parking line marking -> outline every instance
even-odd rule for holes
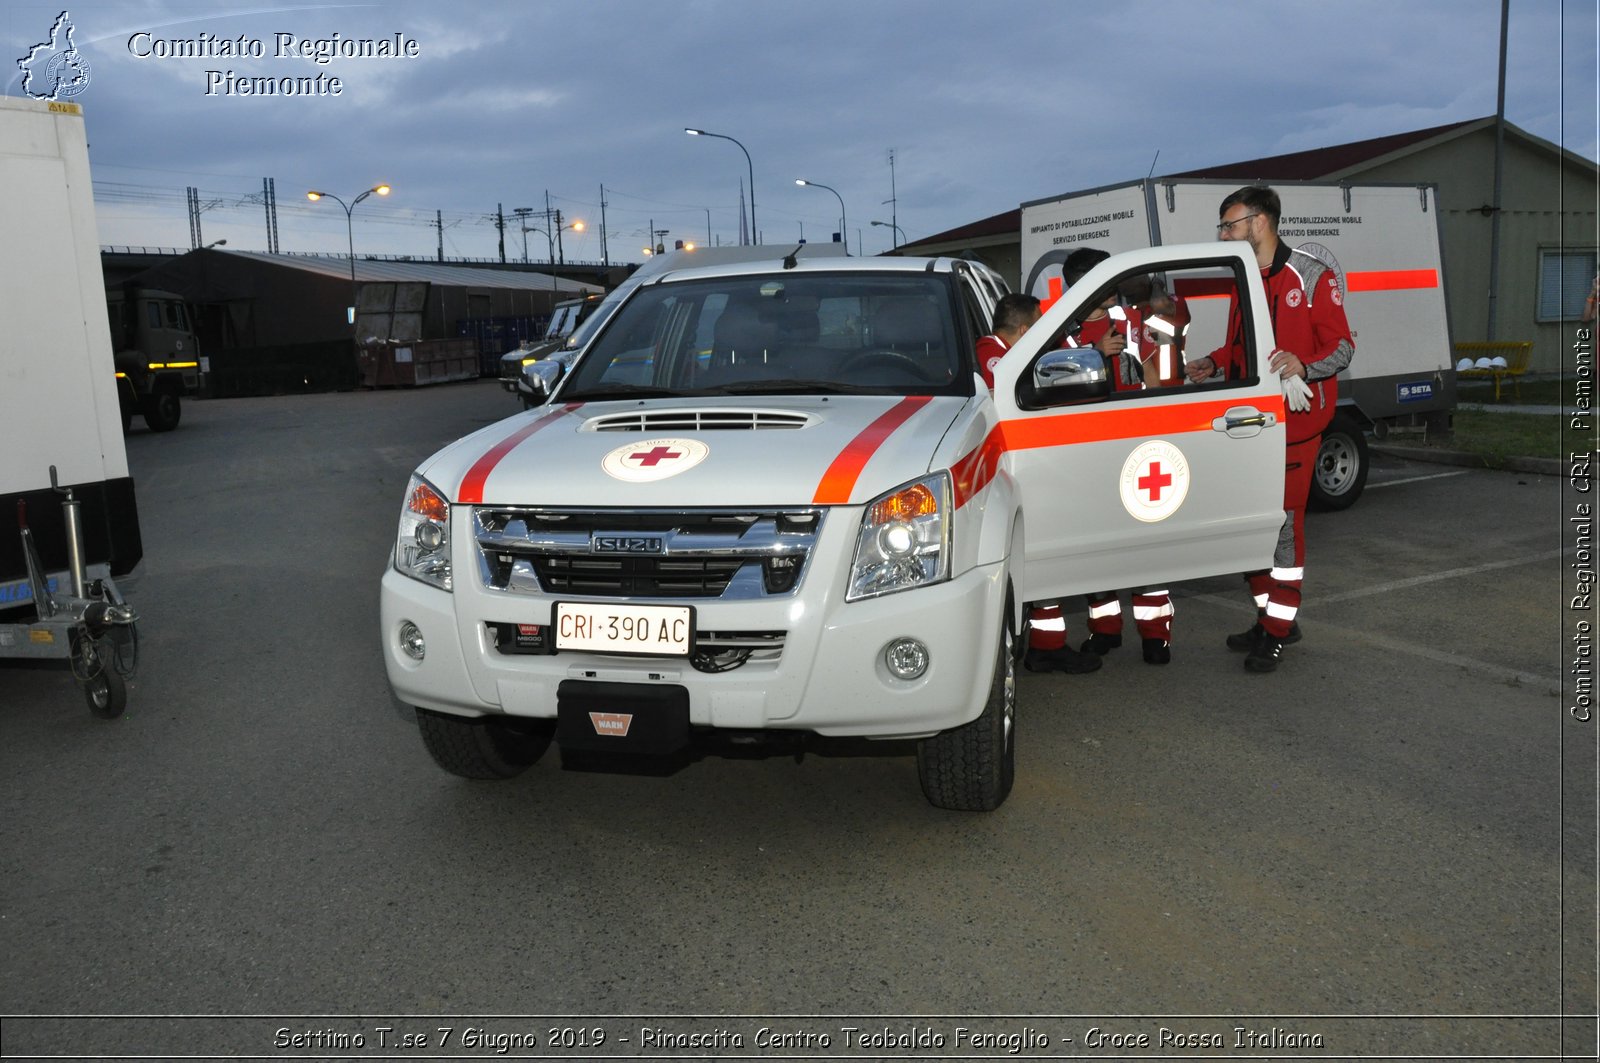
[[[1528,554],[1514,558],[1496,561],[1397,580],[1364,588],[1332,594],[1315,596],[1315,602],[1341,602],[1380,594],[1438,581],[1474,575],[1484,572],[1560,558],[1564,551],[1559,548],[1536,554]]]
[[[1366,489],[1371,489],[1452,477],[1464,475],[1474,470],[1468,469],[1446,472],[1367,484]]]
[[[1485,676],[1497,682],[1539,689],[1553,695],[1561,690],[1561,679],[1488,663],[1480,659],[1448,653],[1415,643],[1399,641],[1389,637],[1375,637],[1360,630],[1316,621],[1317,631],[1329,630],[1345,637],[1356,639],[1378,649],[1422,658],[1438,664],[1459,668],[1466,672]],[[1246,598],[1225,597],[1208,593],[1197,593],[1182,596],[1241,613],[1255,613],[1254,605]],[[1318,597],[1317,602],[1327,601],[1331,598]],[[1539,558],[1529,557],[1530,562]]]

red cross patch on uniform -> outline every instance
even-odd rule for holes
[[[1299,307],[1303,300],[1303,291],[1299,288],[1293,288],[1286,294],[1285,299],[1286,304],[1292,308]]]

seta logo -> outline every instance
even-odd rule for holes
[[[84,91],[90,83],[90,68],[88,62],[76,48],[73,39],[75,28],[68,11],[63,10],[52,26],[47,40],[33,46],[25,56],[16,61],[23,74],[21,86],[24,93],[33,99],[54,101],[73,97]]]

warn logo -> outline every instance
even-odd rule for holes
[[[592,553],[645,553],[656,554],[663,553],[665,549],[665,540],[663,536],[635,535],[616,533],[596,533],[591,536],[590,548]]]
[[[621,737],[625,737],[630,729],[633,715],[629,714],[590,712],[589,716],[596,734]]]

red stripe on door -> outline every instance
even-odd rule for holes
[[[931,400],[931,396],[909,396],[878,417],[851,441],[834,460],[819,482],[813,500],[814,504],[847,504],[861,472],[866,464],[881,445],[894,431]]]
[[[580,407],[583,403],[570,403],[557,410],[551,412],[514,432],[493,447],[474,463],[463,478],[458,493],[458,501],[463,504],[480,504],[483,500],[483,490],[487,479],[498,464],[508,453],[542,428]]]
[[[1346,288],[1352,292],[1438,288],[1439,284],[1438,271],[1430,269],[1414,269],[1416,270],[1353,271],[1346,274]]]

